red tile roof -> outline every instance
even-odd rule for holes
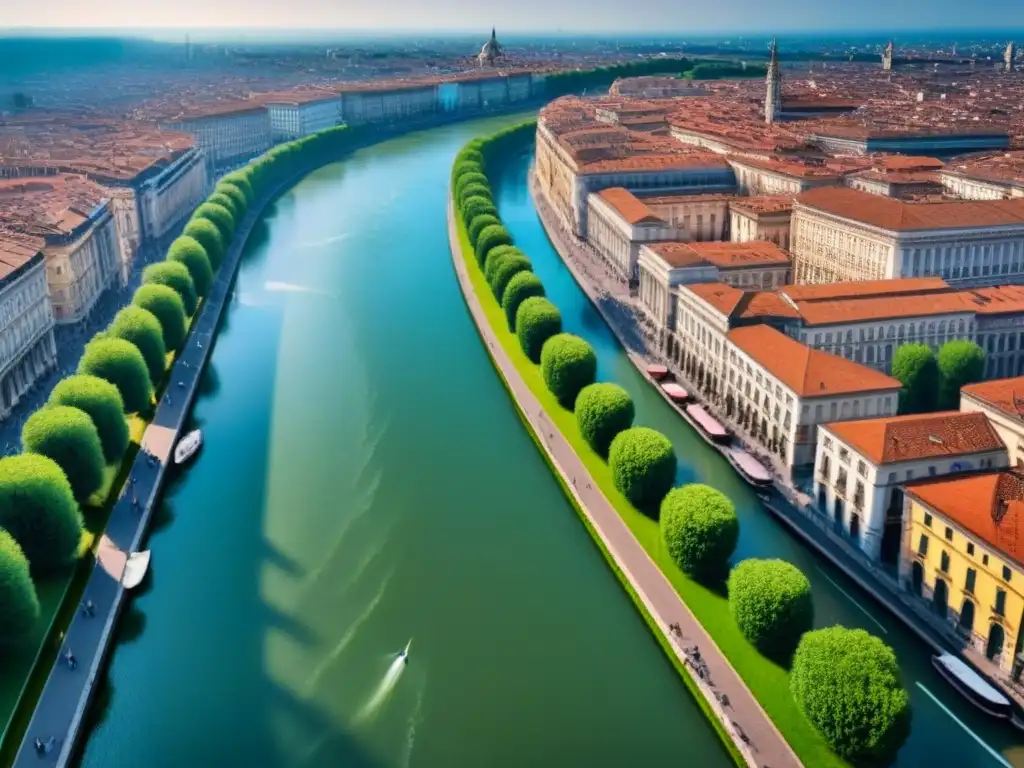
[[[730,201],[730,210],[735,210],[752,216],[790,213],[792,210],[794,195],[775,195],[769,196],[734,197]]]
[[[784,266],[790,264],[791,258],[773,243],[766,241],[751,241],[740,243],[716,241],[694,242],[667,241],[647,244],[649,248],[673,267],[695,266],[701,264],[713,265],[723,270],[749,268],[764,266]]]
[[[799,315],[796,309],[775,291],[747,291],[719,282],[680,285],[680,291],[687,291],[723,314],[730,320],[764,318],[768,317],[798,319]]]
[[[892,296],[876,296],[864,298],[842,298],[833,300],[797,302],[797,307],[806,325],[815,326],[848,323],[859,323],[875,320],[917,317],[928,317],[958,313],[973,313],[979,310],[966,293],[927,293],[902,295],[897,298]]]
[[[1024,421],[1024,377],[1015,377],[988,381],[967,385],[961,389],[961,393],[994,409],[1011,418]]]
[[[853,297],[889,296],[896,297],[903,294],[950,291],[950,286],[940,277],[924,277],[863,281],[856,281],[825,284],[790,285],[781,290],[794,301],[826,300]]]
[[[640,223],[667,224],[663,219],[658,216],[644,203],[623,187],[613,187],[599,191],[598,196],[609,205],[625,220],[632,226]]]

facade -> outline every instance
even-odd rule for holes
[[[935,174],[928,171],[887,172],[873,169],[852,174],[846,177],[846,184],[851,188],[871,194],[900,199],[912,199],[932,195],[937,197],[943,194],[944,187]]]
[[[135,193],[139,210],[140,227],[145,240],[162,241],[172,229],[191,213],[205,198],[210,185],[204,151],[196,147],[184,152],[156,174],[151,176],[141,183]]]
[[[129,187],[117,187],[110,190],[110,206],[115,222],[115,230],[118,242],[119,274],[122,284],[126,282],[132,270],[135,255],[139,249],[143,238],[137,192]]]
[[[950,475],[971,470],[1003,469],[1007,466],[1007,449],[996,430],[983,413],[953,412],[884,417],[826,424],[819,430],[814,477],[814,494],[819,510],[833,522],[837,530],[848,537],[872,559],[896,566],[903,529],[904,484],[915,479]]]
[[[297,100],[270,101],[266,103],[270,124],[271,138],[275,143],[298,139],[341,124],[342,120],[342,95],[337,95],[301,101]]]
[[[769,241],[786,250],[790,248],[790,230],[793,196],[782,195],[744,198],[732,198],[729,202],[729,235],[732,242]]]
[[[647,242],[672,239],[677,235],[677,230],[628,191],[620,187],[613,187],[588,196],[588,241],[605,262],[621,277],[634,284],[638,279],[637,262],[640,246]]]
[[[811,189],[823,186],[838,186],[844,184],[844,175],[841,170],[825,165],[814,165],[793,160],[768,159],[739,156],[732,156],[727,160],[735,172],[737,188],[740,194],[754,196],[794,196]]]
[[[678,230],[677,239],[688,241],[720,241],[728,238],[729,214],[729,203],[733,196],[729,195],[712,193],[693,195],[646,195],[640,198],[654,213],[669,223]]]
[[[490,38],[482,47],[478,57],[478,66],[483,67],[494,67],[498,59],[503,56],[503,51],[501,46],[497,41],[495,28],[492,28],[492,34]]]
[[[119,268],[119,252],[115,220],[107,203],[92,212],[85,221],[66,234],[47,236],[45,249],[46,275],[55,320],[59,324],[77,323],[87,316],[104,290],[110,286]]]
[[[272,145],[271,131],[269,114],[266,107],[245,104],[231,108],[209,113],[178,117],[161,126],[194,135],[199,147],[204,150],[209,161],[215,168],[223,168],[242,163],[267,151]]]
[[[1006,446],[1010,466],[1019,469],[1024,468],[1024,376],[972,384],[961,389],[960,411],[967,413],[979,412],[985,415]]]
[[[1022,649],[1021,623],[1024,616],[1024,554],[1021,549],[1024,538],[1024,478],[1016,469],[971,474],[909,484],[906,488],[905,526],[900,555],[900,584],[932,612],[948,622],[967,644],[983,654],[1009,676],[1015,657]]]
[[[412,85],[407,87],[399,87],[387,90],[345,90],[342,95],[341,113],[345,122],[351,125],[359,125],[367,123],[396,121],[434,113],[440,108],[438,85]]]
[[[989,150],[1008,149],[1011,145],[1010,135],[1006,131],[997,129],[984,129],[959,131],[954,129],[912,129],[897,131],[876,130],[869,128],[851,128],[840,126],[831,126],[814,132],[809,137],[810,141],[824,151],[837,155],[855,155],[864,156],[879,153],[898,153],[912,155],[940,155],[944,156]]]

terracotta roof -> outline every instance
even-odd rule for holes
[[[978,412],[962,413],[956,410],[938,413],[918,414],[849,421],[827,424],[828,429],[838,438],[876,465],[941,457],[986,453],[1006,449],[985,414]]]
[[[730,320],[774,317],[781,318],[798,319],[799,315],[793,306],[774,291],[745,291],[720,282],[680,285],[679,290],[689,292],[726,316]]]
[[[944,167],[944,161],[931,157],[900,155],[887,155],[876,157],[877,166],[886,171],[936,170]]]
[[[940,515],[957,524],[995,549],[1020,563],[1024,560],[1024,476],[1015,471],[1006,471],[979,473],[906,484],[906,491]]]
[[[26,264],[43,249],[45,242],[44,238],[19,233],[0,230],[0,280],[10,275]]]
[[[667,224],[664,220],[659,217],[643,202],[626,189],[621,187],[613,187],[599,191],[598,196],[609,205],[624,219],[631,225],[642,223],[654,223]]]
[[[863,322],[875,320],[917,317],[928,317],[958,313],[974,313],[978,308],[965,293],[926,293],[906,294],[895,298],[891,296],[877,296],[862,298],[842,298],[820,301],[798,301],[797,307],[805,323],[811,326]]]
[[[837,216],[886,230],[897,231],[968,228],[990,226],[1024,225],[1024,198],[1006,200],[911,203],[843,187],[820,187],[803,193],[796,198],[799,204]]]
[[[731,317],[742,299],[744,292],[737,288],[718,282],[702,283],[680,286],[680,291],[689,291],[706,303],[726,316]],[[685,266],[688,264],[681,264],[678,266]]]
[[[961,393],[970,397],[1014,419],[1024,421],[1024,377],[1016,377],[988,381],[967,385],[961,389]]]
[[[736,210],[751,215],[766,215],[791,212],[794,199],[794,195],[776,195],[774,196],[759,196],[732,198],[730,202],[730,210]]]
[[[580,174],[589,174],[636,171],[661,171],[692,168],[727,168],[725,161],[721,156],[708,152],[691,152],[675,154],[634,154],[623,157],[602,159],[582,164],[580,168]]]
[[[1024,287],[1016,285],[997,286],[968,289],[964,293],[968,296],[975,312],[980,315],[1014,314],[1024,312]]]
[[[716,241],[698,242],[685,242],[669,241],[652,243],[647,246],[673,267],[691,266],[703,263],[713,265],[723,270],[749,268],[763,266],[777,266],[789,264],[792,259],[773,243],[766,241],[751,241],[740,243]]]
[[[899,381],[868,367],[825,352],[808,347],[767,325],[754,325],[730,330],[728,336],[731,342],[799,396],[804,398],[827,397],[865,392],[896,391],[901,386]]]
[[[825,284],[790,285],[781,290],[793,301],[802,301],[825,300],[851,297],[888,296],[898,296],[902,294],[949,291],[951,287],[940,277],[922,277],[920,278],[909,278],[863,281],[856,281]]]

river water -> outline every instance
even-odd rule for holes
[[[248,247],[195,417],[207,437],[202,455],[170,489],[151,541],[151,581],[125,617],[82,763],[99,768],[206,766],[619,766],[667,760],[714,768],[731,764],[716,737],[600,555],[522,426],[481,344],[460,296],[448,251],[445,210],[451,160],[464,142],[517,120],[506,117],[434,130],[382,144],[312,174],[272,207]],[[411,640],[410,663],[396,664],[396,654]]]

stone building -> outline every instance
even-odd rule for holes
[[[499,58],[503,57],[503,50],[496,37],[496,30],[492,27],[492,33],[490,38],[482,47],[480,52],[477,57],[479,67],[495,67]]]
[[[161,127],[192,134],[215,169],[224,169],[239,165],[267,151],[272,145],[270,118],[267,109],[260,103],[242,102],[236,104],[203,108],[171,118],[162,123]]]
[[[1010,466],[1020,469],[1024,468],[1024,377],[1013,377],[972,384],[962,388],[960,406],[962,412],[979,412],[985,415],[1006,446]]]
[[[647,242],[674,239],[678,234],[678,230],[627,190],[620,187],[611,187],[588,196],[587,239],[598,255],[621,277],[634,285],[638,279],[637,266],[638,253],[642,244]]]
[[[769,241],[787,251],[790,246],[790,226],[792,211],[793,197],[789,195],[776,196],[734,197],[729,200],[729,235],[732,242]]]
[[[882,57],[882,71],[889,71],[892,69],[893,59],[893,42],[890,40],[883,50]]]
[[[782,80],[777,54],[777,45],[774,39],[771,45],[770,57],[767,69],[766,80],[766,94],[764,106],[764,117],[766,123],[771,124],[777,120],[782,110],[782,96],[781,92]]]
[[[269,115],[271,138],[274,143],[295,140],[341,124],[342,120],[342,94],[290,94],[264,100]]]

